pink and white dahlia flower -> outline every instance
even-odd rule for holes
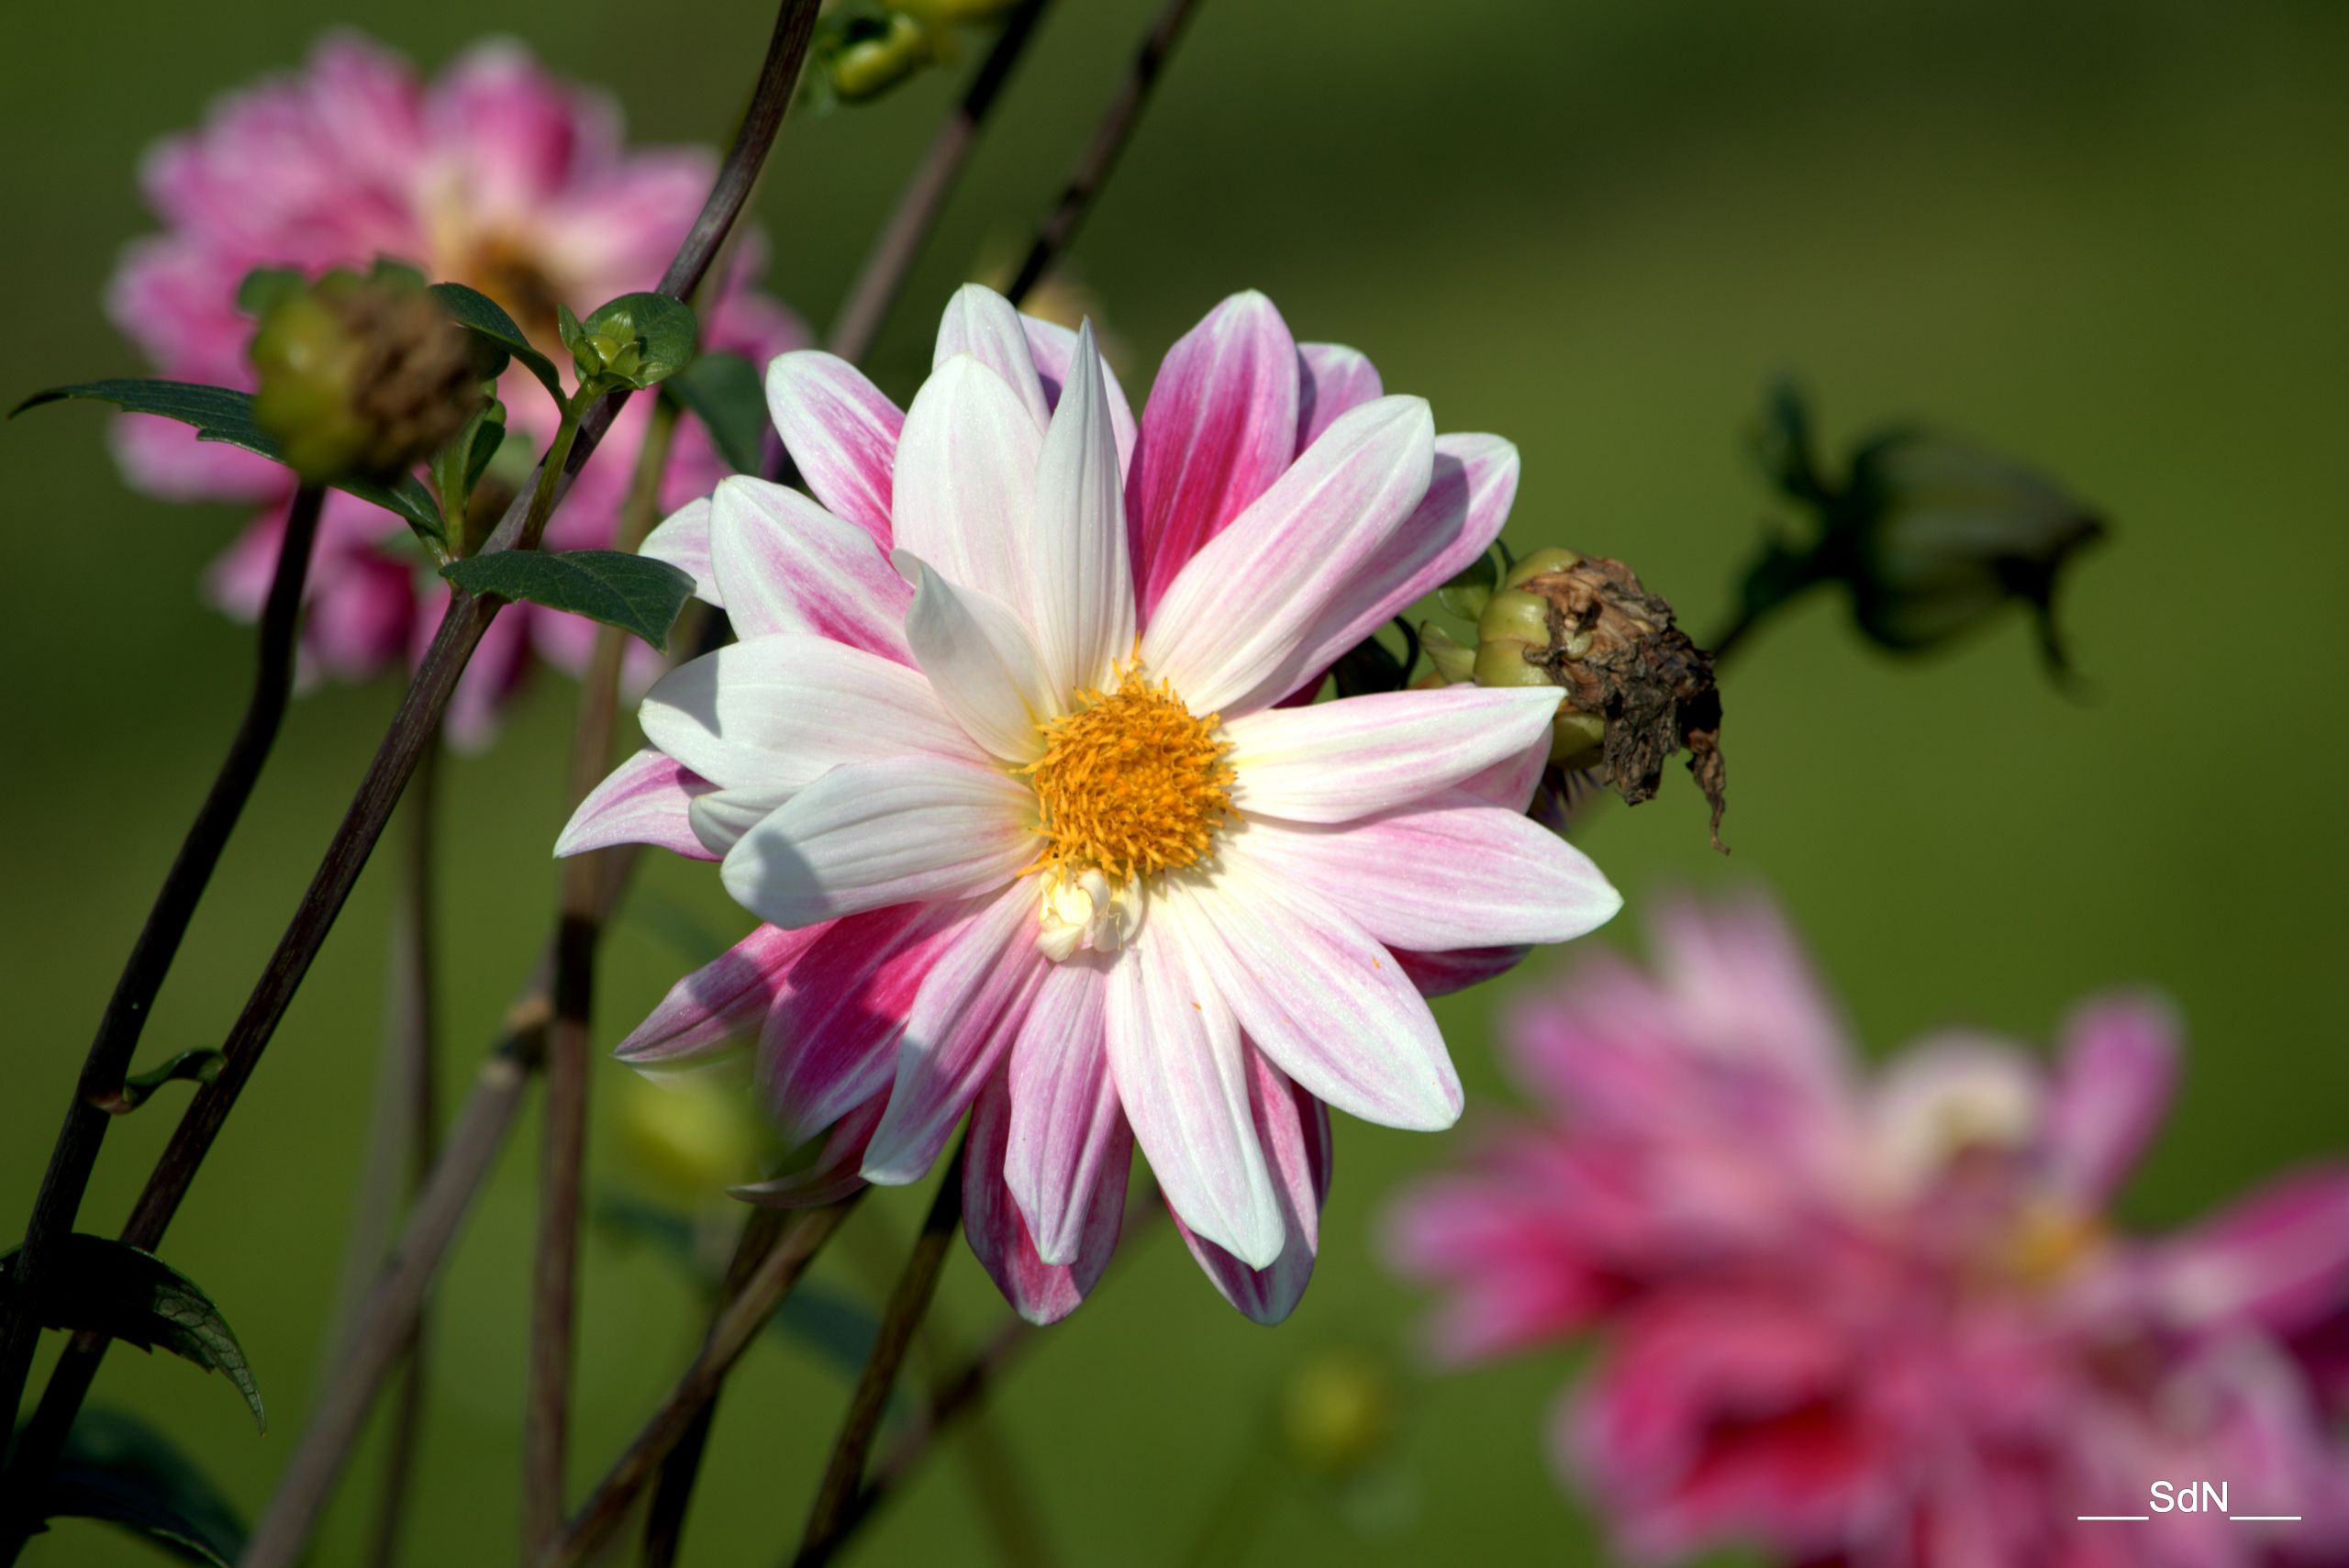
[[[557,852],[636,840],[720,862],[725,887],[765,925],[684,983],[619,1049],[634,1063],[678,1063],[756,1028],[763,1089],[788,1135],[821,1143],[813,1162],[759,1189],[770,1202],[808,1202],[922,1176],[970,1112],[964,1215],[972,1245],[1016,1307],[1040,1321],[1065,1315],[1098,1276],[1118,1238],[1132,1141],[1138,1140],[1193,1251],[1228,1298],[1264,1321],[1286,1316],[1309,1275],[1331,1154],[1327,1106],[1398,1128],[1442,1129],[1460,1114],[1461,1090],[1413,969],[1451,976],[1599,925],[1620,901],[1584,855],[1523,818],[1558,693],[1454,687],[1289,706],[1341,653],[1478,555],[1499,530],[1516,484],[1515,450],[1492,436],[1436,436],[1423,401],[1380,395],[1375,372],[1352,350],[1296,343],[1268,300],[1230,298],[1170,351],[1138,427],[1090,336],[1021,317],[1000,295],[971,285],[946,310],[930,376],[903,415],[843,361],[811,351],[777,359],[766,384],[777,428],[815,495],[738,477],[662,525],[646,549],[690,569],[741,639],[667,676],[640,710],[651,745],[582,806]]]
[[[1441,1355],[1472,1361],[1589,1335],[1598,1356],[1555,1422],[1554,1454],[1639,1562],[1680,1562],[1732,1544],[1812,1568],[2263,1568],[2349,1562],[2349,1459],[2335,1425],[2349,1405],[2349,1168],[2288,1177],[2182,1235],[2140,1238],[2115,1229],[2106,1206],[2165,1112],[2176,1070],[2176,1025],[2166,1007],[2143,998],[2109,997],[2076,1013],[2052,1065],[2002,1040],[1955,1034],[1921,1042],[1871,1079],[1856,1065],[1841,1022],[1776,915],[1755,906],[1666,914],[1654,975],[1605,960],[1561,992],[1521,1005],[1508,1035],[1518,1073],[1546,1119],[1501,1130],[1463,1173],[1430,1180],[1395,1212],[1392,1248],[1402,1268],[1452,1292],[1432,1332]],[[2146,1515],[2153,1482],[2229,1481],[2235,1513],[2301,1517],[2267,1524],[2173,1512],[2135,1523],[2081,1522],[2079,1515]]]
[[[219,103],[198,131],[164,139],[147,157],[141,183],[165,230],[132,245],[109,287],[110,314],[167,378],[247,388],[253,381],[243,353],[253,327],[234,304],[239,280],[256,265],[293,266],[313,275],[388,255],[495,297],[559,364],[568,364],[555,328],[558,302],[584,315],[613,295],[651,287],[701,206],[716,164],[705,149],[626,150],[618,108],[602,95],[549,78],[518,44],[478,45],[428,85],[400,59],[353,35],[322,39],[303,74],[266,81]],[[442,595],[393,515],[336,492],[321,518],[304,635],[305,673],[357,681],[401,665],[431,632]],[[210,595],[241,618],[259,614],[293,488],[285,470],[160,418],[123,415],[116,424],[117,454],[134,484],[165,497],[255,502],[266,510],[210,574]],[[533,651],[574,673],[584,666],[596,629],[579,618],[517,604],[494,622],[451,708],[451,734],[462,742],[485,740],[500,703],[527,676]],[[558,549],[608,545],[651,407],[640,397],[624,413],[556,516],[548,540]],[[807,339],[796,318],[751,287],[760,265],[751,242],[704,323],[704,349],[740,351],[758,362]],[[664,507],[707,494],[728,471],[705,433],[690,421],[680,430],[662,486]],[[553,399],[518,366],[502,381],[513,456],[542,449],[557,420]]]

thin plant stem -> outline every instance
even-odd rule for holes
[[[530,1568],[573,1568],[588,1560],[610,1536],[670,1452],[684,1440],[763,1326],[863,1195],[863,1187],[834,1204],[797,1212],[743,1281],[742,1287],[717,1314],[695,1360],[564,1529],[561,1537]]]
[[[849,1508],[863,1481],[864,1467],[903,1362],[933,1296],[948,1250],[961,1224],[966,1138],[947,1160],[930,1207],[885,1310],[871,1355],[853,1394],[805,1529],[796,1563],[804,1564],[823,1562],[846,1527]]]
[[[1132,134],[1170,51],[1200,0],[1166,0],[1057,204],[1037,233],[1007,294],[1017,303],[1041,280],[1073,239]]]
[[[155,1248],[341,908],[429,737],[435,732],[460,675],[500,604],[453,587],[447,612],[343,821],[229,1036],[219,1077],[195,1095],[134,1208],[122,1239],[147,1251]],[[750,193],[795,87],[817,13],[818,0],[783,0],[752,102],[701,212],[660,283],[660,292],[683,299],[697,285]],[[77,1334],[53,1371],[40,1405],[17,1447],[10,1469],[20,1476],[39,1476],[52,1465],[106,1350],[102,1336]],[[556,502],[627,400],[625,390],[604,397],[585,417],[556,479],[538,485]],[[518,496],[483,546],[483,552],[536,547],[547,516]],[[13,1562],[31,1521],[12,1516],[0,1540],[0,1559]]]
[[[542,1551],[561,1528],[563,1506],[589,1073],[587,1060],[596,952],[602,929],[599,891],[605,857],[589,852],[563,863],[553,985],[554,1020],[546,1064],[547,1091],[524,1438],[524,1559]],[[573,738],[567,817],[610,769],[625,635],[607,626],[600,628],[581,695]],[[651,527],[676,424],[675,407],[665,400],[657,403],[636,462],[614,548],[632,552]]]
[[[867,255],[831,329],[826,348],[839,357],[856,363],[869,351],[956,183],[985,120],[1051,0],[1023,0],[1010,16],[958,102],[939,128]]]
[[[157,995],[273,744],[292,691],[302,603],[324,497],[322,487],[303,486],[289,509],[259,628],[254,682],[236,735],[148,914],[88,1049],[28,1220],[0,1351],[0,1399],[15,1422],[39,1337],[38,1294],[56,1244],[72,1231],[111,1118],[101,1104],[120,1091]],[[12,1542],[22,1539],[12,1526],[0,1526]]]

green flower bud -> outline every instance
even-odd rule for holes
[[[601,392],[625,386],[644,389],[682,370],[696,355],[698,325],[690,307],[663,295],[647,293],[624,295],[605,304],[582,321],[565,307],[558,306],[558,326],[563,344],[571,350],[582,386]]]
[[[391,479],[430,456],[465,427],[482,403],[468,338],[408,269],[380,265],[366,276],[338,270],[304,287],[279,272],[246,294],[262,306],[260,324],[247,353],[259,376],[252,413],[257,425],[276,442],[286,463],[313,484],[349,478]]]
[[[1285,1451],[1307,1472],[1334,1480],[1354,1474],[1378,1457],[1394,1438],[1398,1426],[1399,1403],[1394,1373],[1381,1360],[1358,1350],[1336,1349],[1320,1351],[1297,1364],[1286,1380],[1280,1394],[1279,1426]]]
[[[838,20],[837,34],[822,56],[831,91],[842,101],[856,102],[877,96],[930,62],[933,53],[930,32],[916,17],[901,9],[871,7],[842,15]]]
[[[968,25],[989,21],[1012,10],[1021,0],[904,0],[905,8],[917,13],[925,20],[934,24]]]

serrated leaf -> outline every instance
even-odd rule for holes
[[[284,459],[276,443],[253,422],[251,394],[225,387],[145,378],[118,378],[49,388],[30,395],[10,411],[11,419],[29,408],[61,400],[81,399],[108,402],[127,411],[166,417],[194,427],[198,439],[233,445],[284,465]],[[414,475],[405,475],[390,485],[357,479],[337,482],[332,487],[395,513],[429,540],[446,545],[446,531],[436,502]]]
[[[266,1431],[265,1409],[241,1348],[220,1312],[200,1287],[160,1259],[118,1240],[76,1232],[64,1239],[36,1307],[41,1325],[53,1329],[97,1332],[145,1350],[160,1347],[229,1379],[244,1398],[261,1429]],[[14,1293],[17,1277],[14,1265],[19,1248],[0,1255],[0,1292]]]
[[[702,423],[723,458],[738,473],[756,475],[763,470],[763,439],[768,425],[768,412],[760,373],[748,359],[731,352],[719,351],[702,355],[666,383],[662,390]]]
[[[138,1418],[118,1411],[89,1407],[77,1416],[58,1461],[34,1500],[40,1519],[76,1518],[96,1519],[131,1530],[183,1562],[229,1568],[245,1550],[246,1528],[217,1487],[177,1446]]]
[[[611,550],[508,550],[452,562],[441,570],[441,576],[471,591],[576,614],[618,628],[664,652],[669,631],[693,591],[692,575],[673,565],[643,556]]]
[[[554,362],[532,346],[526,333],[495,300],[474,289],[454,283],[437,283],[429,288],[453,317],[476,339],[520,362],[541,383],[560,405],[567,398]]]

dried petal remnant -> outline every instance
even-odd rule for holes
[[[1027,769],[1041,806],[1041,831],[1050,842],[1036,865],[1069,876],[1094,867],[1118,883],[1192,865],[1205,854],[1219,824],[1232,816],[1229,792],[1234,771],[1223,760],[1230,743],[1215,739],[1219,716],[1194,717],[1166,683],[1150,684],[1134,665],[1124,670],[1116,692],[1080,691],[1077,708],[1044,726],[1045,754]]]

